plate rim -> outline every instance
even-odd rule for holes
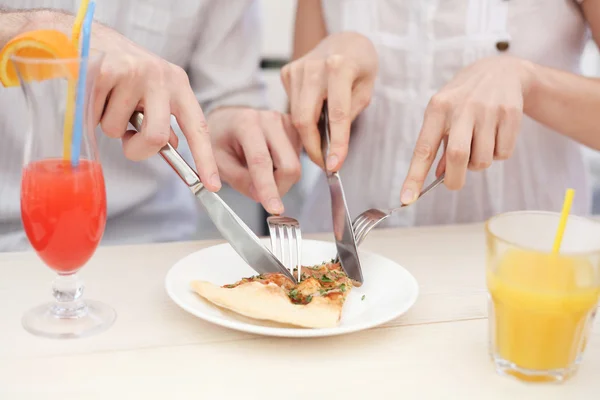
[[[398,263],[380,254],[366,250],[359,250],[359,254],[372,255],[382,258],[400,267],[407,276],[410,285],[414,288],[414,292],[407,301],[405,306],[385,317],[366,324],[355,324],[344,327],[340,326],[329,328],[295,328],[273,327],[256,325],[241,321],[234,321],[204,313],[199,313],[195,308],[180,300],[172,292],[172,286],[174,270],[179,263],[197,253],[216,247],[228,247],[235,252],[229,243],[224,242],[199,249],[179,259],[171,265],[164,279],[164,288],[169,298],[182,309],[195,317],[213,324],[240,332],[264,336],[296,338],[308,338],[334,336],[353,333],[378,327],[404,314],[414,306],[420,295],[420,288],[417,280],[408,270]],[[303,239],[303,243],[310,242],[322,244],[334,245],[333,242],[309,239]]]

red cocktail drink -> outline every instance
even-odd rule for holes
[[[94,253],[103,235],[106,219],[106,197],[104,180],[100,163],[82,159],[77,166],[72,166],[68,160],[56,159],[44,159],[27,164],[23,171],[21,194],[21,211],[24,227],[31,244],[43,261],[51,268],[61,274],[74,273],[86,263]]]
[[[78,274],[93,256],[104,234],[107,215],[107,203],[105,183],[97,149],[95,130],[97,123],[94,114],[94,85],[102,67],[103,53],[95,52],[89,56],[71,59],[42,58],[11,56],[11,62],[17,72],[28,106],[29,127],[26,134],[21,186],[21,217],[26,235],[41,261],[58,274],[52,284],[53,301],[30,309],[23,315],[22,326],[33,335],[52,338],[80,338],[99,333],[109,328],[115,321],[116,313],[110,306],[101,302],[83,298],[84,285]],[[31,79],[33,71],[78,71],[81,78],[75,98],[71,92],[73,83],[71,75],[52,76],[42,79]],[[77,104],[74,109],[70,105],[75,99]]]

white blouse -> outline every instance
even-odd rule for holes
[[[580,58],[588,36],[585,20],[579,5],[573,0],[322,0],[327,27],[330,33],[347,30],[359,31],[372,39],[379,53],[380,69],[372,102],[353,125],[349,154],[341,173],[352,218],[368,208],[391,208],[400,206],[400,192],[421,126],[425,108],[430,98],[461,69],[479,59],[504,51],[540,64],[578,73]],[[441,186],[411,206],[389,218],[385,226],[402,226],[475,222],[484,220],[497,213],[521,209],[560,210],[566,188],[573,187],[576,191],[572,212],[579,214],[590,213],[591,195],[587,168],[580,145],[526,117],[523,121],[515,152],[510,160],[495,163],[485,172],[468,172],[465,188],[452,192]],[[301,221],[304,232],[331,230],[331,214],[329,194],[322,172],[304,206]],[[432,170],[426,184],[434,178]]]

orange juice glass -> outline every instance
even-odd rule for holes
[[[559,254],[552,253],[552,247],[561,214],[547,212],[524,211],[503,214],[493,217],[486,223],[487,261],[486,275],[489,294],[489,313],[490,353],[498,373],[514,376],[522,380],[538,382],[564,381],[575,373],[582,359],[598,304],[600,293],[600,223],[589,219],[573,216],[569,217]]]

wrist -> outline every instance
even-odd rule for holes
[[[536,95],[536,89],[539,85],[540,75],[542,71],[540,71],[540,67],[534,63],[526,60],[520,60],[520,66],[519,70],[520,72],[522,89],[523,101],[523,108],[525,112],[529,104],[533,102]]]
[[[62,11],[46,9],[39,9],[37,10],[29,11],[25,12],[27,19],[22,31],[42,29],[52,29],[60,31],[69,36],[71,35],[72,26],[74,21],[74,16]]]
[[[25,28],[29,21],[29,14],[31,14],[27,12],[9,11],[0,11],[0,48],[4,47],[5,44],[9,41],[15,36],[26,30]]]

